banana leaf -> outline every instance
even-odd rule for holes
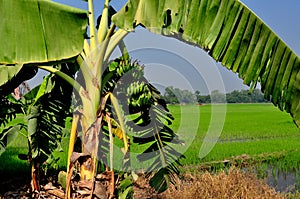
[[[207,51],[209,55],[224,66],[236,73],[244,80],[244,84],[254,87],[259,81],[265,98],[269,100],[281,110],[284,110],[291,114],[297,126],[300,126],[300,59],[266,24],[239,0],[228,0],[224,1],[220,0],[174,0],[170,1],[164,0],[129,0],[125,6],[116,14],[113,17],[113,22],[120,28],[131,31],[136,27],[140,25],[146,28],[151,32],[172,37],[197,46]]]
[[[0,51],[0,64],[11,64],[42,63],[61,60],[65,59],[69,59],[81,53],[83,46],[84,36],[86,31],[87,21],[87,12],[82,10],[45,0],[17,0],[10,1],[4,0],[0,0],[0,16],[1,20],[0,27],[1,32],[0,37],[1,46]]]
[[[1,17],[0,28],[1,32],[0,37],[0,86],[7,83],[15,77],[28,65],[47,64],[52,64],[73,58],[82,52],[83,46],[88,20],[87,12],[82,10],[53,2],[49,0],[0,0],[0,19]],[[24,72],[20,78],[22,81],[26,80]],[[10,90],[6,88],[0,88],[0,91]],[[11,82],[17,81],[15,79]]]

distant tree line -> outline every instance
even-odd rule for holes
[[[235,90],[229,93],[224,94],[217,90],[212,91],[210,94],[206,95],[201,94],[199,90],[194,93],[188,90],[181,90],[181,89],[170,86],[165,88],[165,92],[162,96],[166,101],[167,103],[172,104],[197,104],[220,103],[262,103],[267,102],[264,98],[264,96],[262,92],[258,89],[253,90],[251,93],[247,90]]]

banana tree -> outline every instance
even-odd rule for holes
[[[109,115],[104,115],[106,102],[110,101],[116,112],[115,120],[118,124],[119,130],[122,134],[125,157],[129,149],[129,145],[126,132],[127,132],[120,109],[120,104],[113,93],[103,94],[104,85],[102,76],[110,55],[114,49],[127,34],[138,26],[142,26],[152,32],[172,37],[197,46],[207,51],[209,55],[237,74],[252,88],[260,81],[265,98],[272,101],[275,106],[290,113],[296,124],[300,126],[300,71],[299,73],[300,59],[278,36],[241,2],[237,0],[224,1],[220,0],[175,0],[171,1],[145,0],[129,0],[123,8],[115,14],[111,13],[108,0],[105,3],[98,31],[95,27],[93,0],[88,0],[88,12],[68,7],[48,1],[37,0],[25,1],[9,1],[1,0],[0,4],[1,18],[6,20],[0,26],[4,33],[0,37],[1,42],[5,46],[0,50],[1,92],[10,92],[11,85],[34,75],[36,66],[40,68],[51,72],[61,77],[74,86],[80,97],[82,104],[81,117],[75,115],[72,132],[76,133],[78,118],[80,118],[84,140],[82,154],[87,159],[81,167],[81,178],[87,180],[93,180],[96,173],[96,157],[98,142],[94,140],[104,118],[110,124]],[[63,62],[67,60],[75,61],[79,64],[85,84],[81,84],[61,71],[50,66],[54,63]],[[89,42],[83,40],[88,18],[89,18]],[[11,17],[13,9],[21,17]],[[28,16],[21,22],[13,19],[25,18],[21,16]],[[111,14],[113,24],[109,25],[109,18]],[[69,153],[70,159],[73,150],[71,147]],[[30,74],[26,78],[23,74]],[[95,143],[84,141],[91,140]]]
[[[102,121],[107,123],[110,138],[113,131],[124,143],[124,157],[128,156],[129,144],[121,111],[116,97],[112,92],[111,88],[114,88],[111,78],[115,81],[125,72],[132,69],[135,65],[131,65],[125,50],[124,58],[127,58],[120,63],[113,62],[113,65],[117,63],[118,67],[109,67],[109,71],[107,75],[103,75],[103,84],[100,84],[102,77],[103,64],[107,61],[109,55],[115,47],[127,33],[126,31],[115,31],[115,25],[108,30],[108,21],[111,9],[106,1],[106,8],[103,12],[102,18],[99,25],[100,30],[97,35],[100,39],[96,39],[96,31],[94,26],[93,5],[89,2],[90,24],[90,34],[91,42],[84,42],[84,51],[75,60],[80,66],[84,82],[82,85],[61,70],[48,66],[44,66],[39,63],[38,67],[42,69],[47,70],[59,76],[71,84],[78,93],[82,102],[81,117],[81,125],[83,137],[83,146],[79,157],[84,157],[85,161],[81,163],[81,180],[93,180],[96,173],[97,153],[99,146],[104,143],[97,143],[97,135],[102,124]],[[163,115],[166,108],[158,98],[159,95],[155,89],[144,82],[139,82],[138,85],[131,86],[135,95],[140,92],[144,95],[130,102],[130,106],[135,107],[134,109],[141,110],[134,114],[139,115],[135,120],[141,125],[145,125],[148,114],[154,119],[158,118],[157,114]],[[160,132],[153,128],[145,132],[152,136],[151,142],[160,140],[159,144],[154,143],[153,146],[146,150],[160,150],[165,157],[157,160],[161,163],[152,166],[158,169],[161,164],[165,167],[158,175],[154,176],[156,180],[162,178],[162,184],[155,185],[158,183],[153,181],[152,184],[161,190],[165,189],[168,178],[167,174],[171,171],[178,173],[172,162],[178,162],[174,158],[174,154],[178,155],[170,146],[167,151],[173,153],[171,156],[165,155],[162,149],[166,144],[172,140],[176,140],[175,135],[170,129],[166,128]],[[77,124],[79,116],[75,114],[73,122],[69,153],[69,165],[73,164],[71,155],[74,155],[73,150],[76,136]],[[106,103],[108,99],[115,110],[117,119],[111,118],[106,109],[108,109]],[[149,107],[149,103],[156,106],[159,105],[164,109],[157,107],[155,112],[149,113]],[[161,128],[165,126],[161,119],[157,119],[153,122]],[[1,87],[7,90],[12,87],[10,82]],[[150,139],[143,139],[141,137],[137,143],[142,144]],[[110,195],[114,195],[114,187],[110,190]],[[11,66],[3,68],[8,70],[15,69]],[[29,67],[33,68],[29,62],[25,67]],[[168,119],[170,116],[166,115],[162,120]],[[33,122],[37,123],[37,118],[33,117]],[[113,178],[113,167],[109,166],[112,171],[112,180]],[[108,89],[106,85],[108,81],[110,84]],[[67,169],[74,169],[71,165]],[[102,43],[102,48],[97,48]],[[23,73],[16,70],[17,74]],[[157,134],[153,137],[151,134]],[[109,37],[110,43],[107,41]],[[64,63],[64,60],[59,61]],[[113,161],[110,161],[111,166]],[[17,66],[21,68],[24,66]]]

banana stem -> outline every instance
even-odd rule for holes
[[[77,127],[79,119],[79,115],[78,113],[74,113],[73,118],[71,130],[71,132],[69,144],[67,166],[66,185],[66,194],[68,195],[68,199],[72,198],[71,197],[70,192],[70,187],[69,189],[70,183],[69,181],[68,183],[68,178],[70,170],[70,161],[72,154],[74,150],[74,146],[76,141],[77,135]]]
[[[107,61],[110,56],[116,47],[123,39],[129,32],[125,30],[120,29],[118,30],[111,36],[109,45],[108,46],[104,57],[104,61]]]
[[[110,197],[108,198],[113,198],[115,185],[114,180],[115,182],[114,177],[114,171],[113,156],[114,152],[113,147],[113,135],[112,130],[111,119],[109,114],[107,114],[107,120],[109,132],[110,148],[109,146],[110,150],[110,166],[111,176],[110,183],[109,188],[110,186],[109,191]]]
[[[89,25],[90,31],[90,40],[91,50],[95,49],[97,45],[97,39],[95,23],[94,9],[93,0],[88,0],[88,7],[89,15],[89,19],[90,27]]]
[[[75,89],[79,94],[82,89],[83,89],[81,85],[75,80],[73,78],[57,69],[50,66],[38,66],[38,68],[42,69],[55,74],[62,78],[63,79],[73,86],[74,90]]]
[[[110,1],[106,0],[104,6],[104,8],[102,12],[102,15],[99,27],[98,34],[98,39],[99,43],[103,42],[107,34],[108,26],[108,16],[109,18],[108,14],[109,2]]]

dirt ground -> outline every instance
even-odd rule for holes
[[[300,194],[289,195],[285,193],[279,193],[275,191],[275,189],[269,187],[264,180],[258,179],[252,174],[248,174],[238,169],[231,168],[226,172],[222,171],[213,175],[208,172],[192,174],[192,173],[185,174],[176,179],[175,185],[171,185],[168,190],[158,195],[149,185],[147,180],[141,177],[135,184],[134,189],[134,198],[139,199],[184,199],[202,199],[228,198],[232,199],[251,198],[255,199],[264,198],[276,199],[293,198],[300,198]],[[30,198],[28,182],[22,182],[21,177],[17,178],[11,178],[10,181],[4,182],[0,182],[0,199],[21,198]],[[49,198],[53,199],[62,198],[63,195],[59,197],[53,195],[53,193],[45,190],[35,197],[39,198]],[[63,191],[55,187],[59,192]]]

